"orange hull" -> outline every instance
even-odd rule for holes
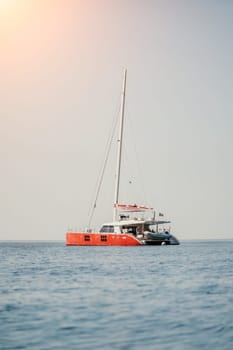
[[[138,246],[144,244],[132,235],[125,234],[121,234],[107,233],[108,234],[100,233],[74,232],[67,232],[66,235],[66,245],[69,246]]]

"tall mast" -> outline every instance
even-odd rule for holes
[[[123,135],[124,119],[125,99],[126,85],[127,71],[128,70],[124,69],[123,83],[122,90],[121,100],[120,119],[120,123],[118,141],[117,139],[118,145],[117,158],[116,177],[115,190],[114,205],[114,209],[113,220],[116,221],[117,219],[119,193],[120,178],[121,166],[122,147]]]

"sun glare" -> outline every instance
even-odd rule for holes
[[[0,0],[0,11],[2,12],[4,10],[9,10],[17,4],[17,0]]]
[[[0,0],[0,23],[3,27],[8,28],[14,27],[14,26],[20,19],[25,10],[25,0]]]

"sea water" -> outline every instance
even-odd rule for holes
[[[178,246],[106,247],[66,247],[64,242],[0,242],[0,349],[56,350],[61,349],[160,349],[233,349],[233,241],[187,241]]]

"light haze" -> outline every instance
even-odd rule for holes
[[[0,1],[0,113],[1,121],[0,144],[1,156],[0,207],[1,211],[0,240],[63,240],[67,227],[82,229],[87,226],[89,209],[104,156],[105,147],[114,119],[118,115],[124,66],[128,69],[125,118],[126,118],[121,194],[122,202],[142,204],[153,206],[172,220],[172,231],[178,239],[233,239],[231,224],[233,201],[233,156],[233,106],[233,47],[232,43],[233,23],[233,2],[225,0],[188,1],[182,0],[129,1],[47,0]],[[114,178],[116,150],[113,146],[101,193],[93,220],[93,228],[97,229],[102,222],[112,221],[114,189]]]

